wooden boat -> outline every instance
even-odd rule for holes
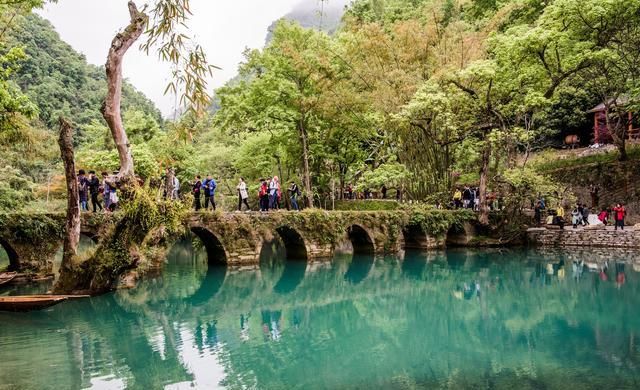
[[[83,298],[89,296],[67,295],[29,295],[25,296],[6,296],[0,297],[0,311],[24,312],[28,311],[39,310],[52,306],[72,298]]]
[[[0,285],[2,285],[8,283],[14,279],[17,275],[17,272],[2,272],[4,273],[0,273]]]

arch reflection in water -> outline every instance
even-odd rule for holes
[[[435,252],[427,255],[409,252],[403,263],[376,260],[373,271],[357,285],[344,281],[347,264],[310,272],[296,289],[285,296],[267,288],[255,274],[231,273],[222,289],[208,304],[194,307],[175,294],[166,295],[168,285],[145,280],[146,286],[55,306],[50,310],[18,316],[0,313],[0,351],[4,358],[0,382],[8,388],[49,388],[53,382],[59,388],[89,388],[105,382],[127,388],[295,388],[314,389],[339,388],[442,388],[485,388],[489,382],[493,388],[636,388],[640,371],[636,339],[640,329],[640,318],[632,310],[640,304],[640,275],[630,263],[634,255],[607,250],[608,269],[601,267],[599,273],[585,269],[579,278],[573,277],[572,262],[593,258],[594,252],[532,252],[517,249],[507,252],[481,250]],[[164,277],[181,270],[167,266]],[[184,259],[183,266],[193,268],[189,260]]]
[[[192,270],[192,274],[202,281],[200,283],[192,282],[191,285],[199,286],[194,292],[185,298],[185,302],[194,306],[199,306],[211,300],[218,292],[224,283],[227,273],[227,268],[226,264],[227,260],[224,248],[216,236],[207,230],[199,228],[191,229],[194,234],[175,244],[169,254],[167,259],[168,267],[174,266],[183,269],[190,269],[181,264],[185,259],[189,259],[193,266]],[[204,270],[204,278],[202,275]]]
[[[362,254],[354,253],[351,258],[348,268],[344,275],[344,279],[349,282],[353,284],[359,284],[369,275],[373,268],[375,260],[374,256]]]
[[[263,277],[269,285],[273,285],[273,291],[280,294],[287,294],[293,292],[303,280],[305,276],[307,265],[305,259],[295,259],[289,258],[289,254],[301,250],[301,248],[291,249],[292,242],[289,242],[290,247],[286,247],[286,242],[277,238],[271,241],[264,242],[261,250],[260,259],[260,269]]]
[[[403,273],[406,277],[418,280],[422,280],[426,278],[425,274],[427,270],[429,262],[428,256],[433,256],[433,252],[429,253],[415,250],[408,249],[405,252],[401,267]]]

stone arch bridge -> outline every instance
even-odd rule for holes
[[[448,245],[468,245],[475,234],[474,215],[461,211],[335,211],[312,210],[303,212],[243,213],[225,213],[195,212],[187,214],[182,221],[184,228],[200,238],[206,248],[210,262],[223,262],[229,266],[240,267],[258,265],[263,245],[278,239],[284,244],[288,258],[305,260],[312,262],[331,258],[335,250],[346,243],[350,243],[354,252],[374,254],[394,253],[404,249],[425,249],[442,248]],[[55,256],[61,247],[64,233],[64,214],[11,214],[0,214],[0,244],[8,254],[11,270],[50,274]],[[81,233],[99,244],[117,217],[108,214],[83,214]],[[166,237],[159,233],[161,227],[150,232],[141,244],[150,247],[167,248],[180,237]]]

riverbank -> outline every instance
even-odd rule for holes
[[[552,229],[544,227],[538,228],[529,228],[526,233],[528,245],[540,246],[571,247],[571,246],[590,247],[606,247],[617,248],[640,249],[640,228],[633,226],[628,226],[623,230],[616,230],[611,226],[595,226],[581,227],[574,229],[569,225],[562,229],[556,227]]]

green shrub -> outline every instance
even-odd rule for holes
[[[340,200],[335,202],[335,210],[344,211],[389,211],[396,210],[400,208],[401,204],[393,200],[375,200]]]

